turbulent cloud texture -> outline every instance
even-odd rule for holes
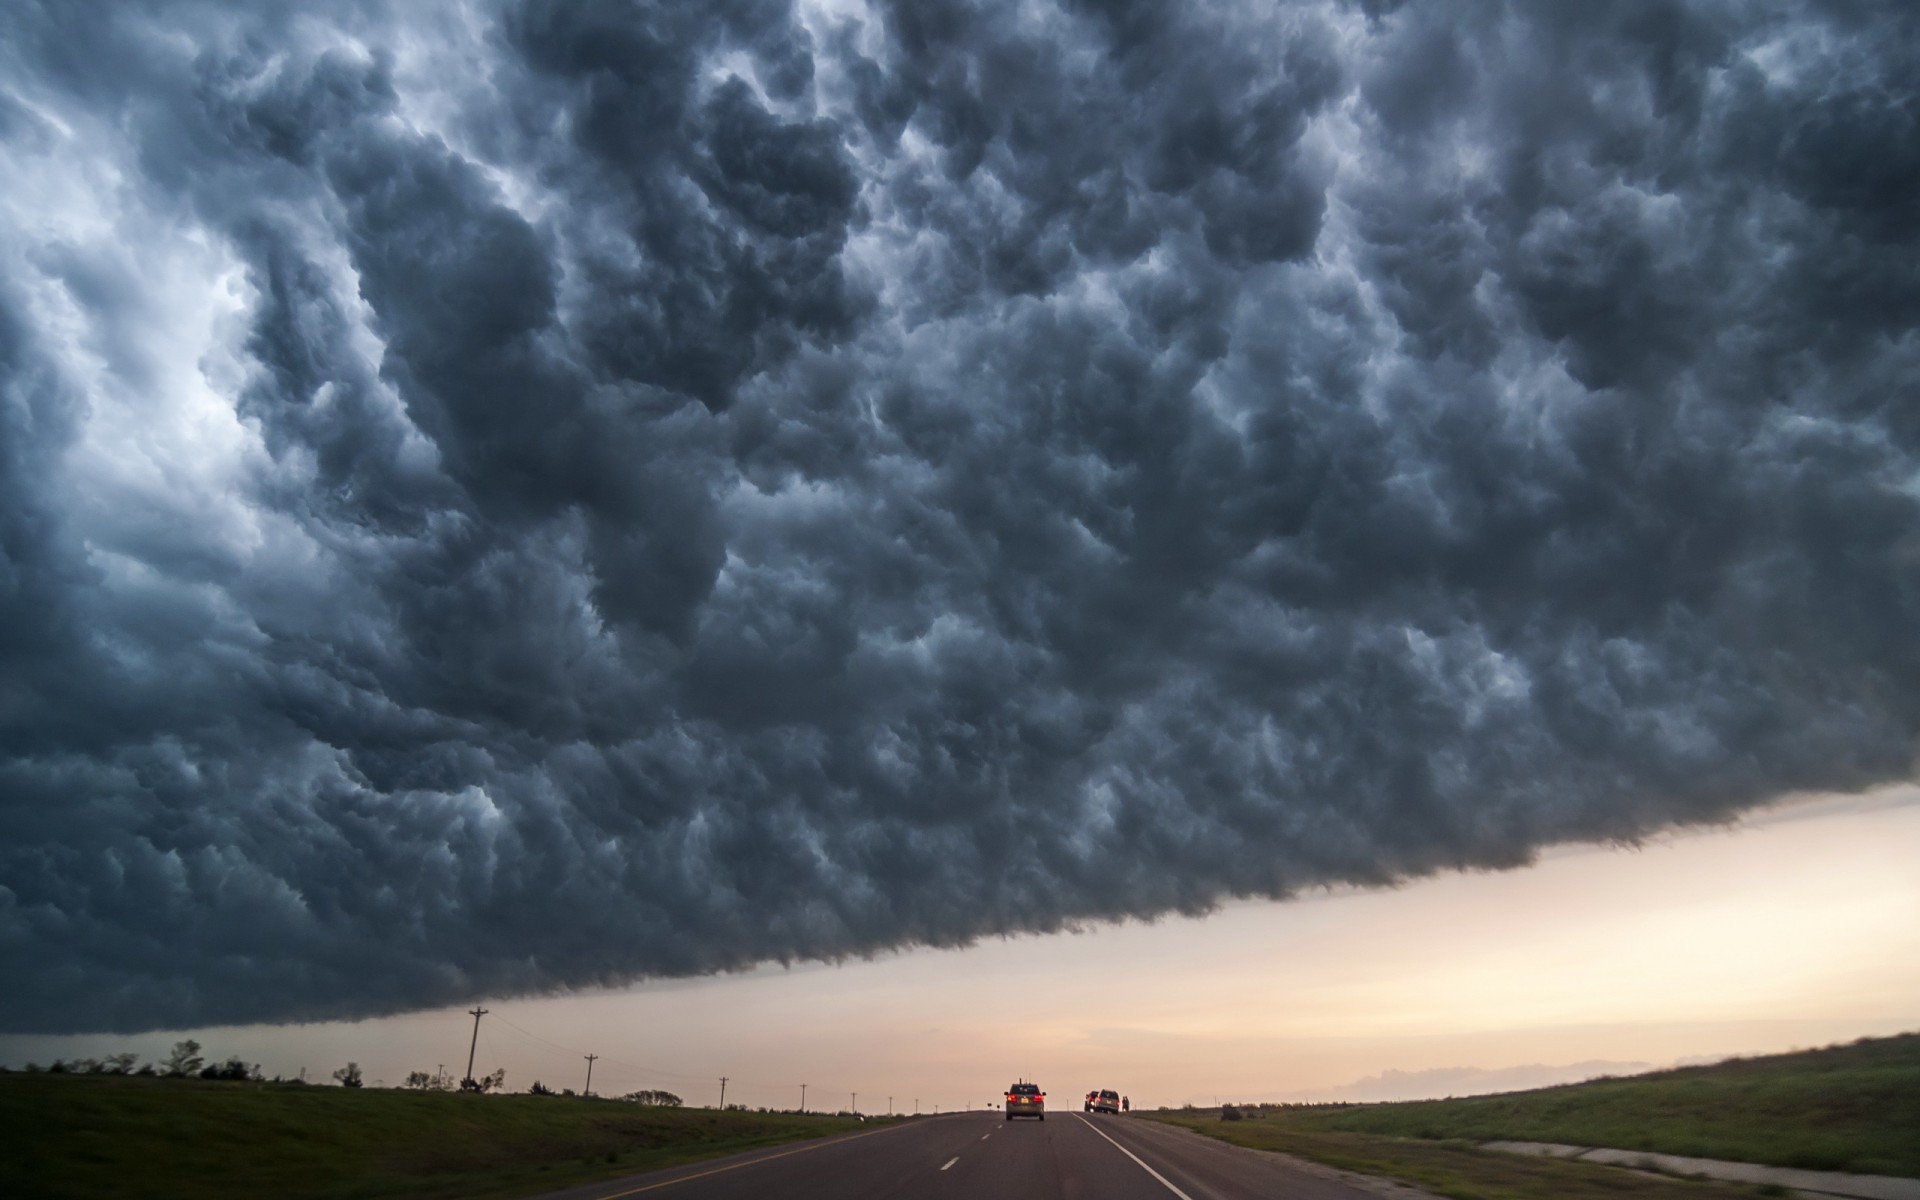
[[[1920,9],[1908,3],[1146,3],[970,0],[244,4],[17,0],[0,17],[0,941],[0,1029],[59,1032],[328,1017],[974,938],[1454,868],[1518,865],[1541,845],[1720,819],[1794,788],[1859,788],[1908,775],[1920,703]]]

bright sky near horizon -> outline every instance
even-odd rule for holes
[[[917,951],[838,966],[775,968],[612,991],[484,1004],[476,1071],[505,1067],[510,1088],[582,1086],[586,1053],[596,1053],[595,1092],[667,1088],[694,1104],[716,1104],[722,1074],[730,1103],[791,1108],[807,1082],[809,1105],[881,1111],[988,1103],[1016,1074],[1039,1080],[1060,1103],[1094,1086],[1116,1086],[1146,1105],[1227,1098],[1300,1098],[1383,1073],[1601,1062],[1614,1069],[1809,1046],[1920,1027],[1920,789],[1905,786],[1858,797],[1799,798],[1760,812],[1735,827],[1666,834],[1637,848],[1562,847],[1515,872],[1449,874],[1382,891],[1339,890],[1284,903],[1235,903],[1205,918],[1099,927],[1080,934],[994,940],[963,951]],[[211,1059],[237,1054],[273,1073],[322,1079],[350,1058],[373,1080],[396,1086],[409,1070],[463,1069],[472,1019],[454,1008],[355,1023],[224,1028],[142,1036],[0,1037],[0,1060],[12,1065],[133,1049],[153,1058],[179,1037],[195,1036]],[[1415,1078],[1377,1086],[1368,1096],[1421,1091]]]

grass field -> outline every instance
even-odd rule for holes
[[[1478,1151],[1471,1142],[1418,1140],[1357,1133],[1330,1133],[1293,1130],[1283,1121],[1269,1119],[1222,1123],[1216,1110],[1205,1110],[1205,1116],[1179,1112],[1143,1114],[1171,1123],[1184,1125],[1234,1144],[1290,1154],[1359,1173],[1395,1179],[1454,1200],[1692,1200],[1754,1200],[1758,1197],[1789,1195],[1785,1190],[1662,1177],[1596,1164]]]
[[[1920,1033],[1823,1049],[1518,1093],[1437,1101],[1341,1106],[1269,1106],[1244,1109],[1248,1120],[1223,1122],[1217,1109],[1149,1114],[1239,1144],[1291,1153],[1354,1170],[1399,1177],[1449,1196],[1603,1196],[1606,1178],[1638,1179],[1631,1174],[1587,1164],[1525,1159],[1474,1149],[1478,1142],[1501,1139],[1552,1142],[1646,1151],[1811,1169],[1920,1177]],[[1704,1198],[1703,1186],[1676,1181],[1670,1185]],[[1722,1194],[1754,1195],[1753,1189],[1726,1189]]]
[[[161,1200],[282,1197],[298,1200],[374,1200],[397,1196],[497,1200],[778,1143],[869,1128],[850,1118],[641,1107],[616,1101],[559,1097],[487,1096],[124,1077],[0,1074],[0,1196],[123,1200],[133,1195]]]

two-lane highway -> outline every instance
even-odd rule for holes
[[[542,1200],[758,1200],[770,1196],[804,1200],[916,1200],[990,1196],[1002,1200],[1377,1200],[1380,1192],[1272,1156],[1228,1146],[1184,1130],[1138,1119],[1055,1111],[1046,1121],[1005,1121],[999,1113],[974,1113],[929,1117],[822,1141],[801,1143],[565,1190]]]

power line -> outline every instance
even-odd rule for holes
[[[629,1062],[610,1056],[594,1054],[593,1058],[619,1073],[638,1078],[639,1082],[648,1083],[663,1079],[689,1084],[714,1077],[675,1071],[655,1066]],[[482,1015],[494,1015],[496,1023],[511,1034],[548,1050],[583,1059],[589,1056],[577,1047],[565,1045],[520,1026],[496,1011],[481,1009],[469,1010],[470,1015],[476,1011]],[[772,1089],[793,1085],[752,1079],[738,1079],[728,1076],[728,1083],[738,1082],[748,1086]],[[471,1079],[479,1029],[479,1020],[477,1015],[467,1075]],[[806,1094],[809,1084],[802,1082],[801,1109],[806,1112]],[[856,1101],[858,1093],[850,1093]]]

